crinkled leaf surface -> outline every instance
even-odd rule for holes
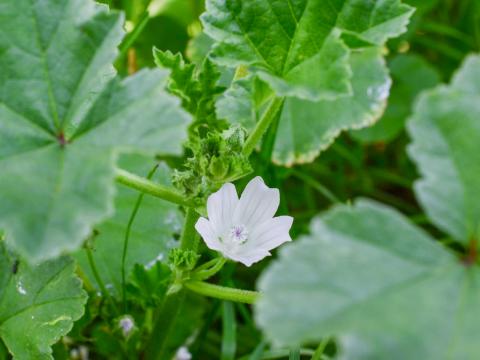
[[[360,51],[353,52],[350,58],[350,63],[353,74],[352,82],[353,92],[352,96],[339,98],[335,100],[308,101],[292,97],[286,98],[280,117],[272,158],[275,163],[289,166],[294,164],[312,161],[321,151],[329,146],[342,130],[354,128],[361,128],[372,124],[381,116],[385,107],[391,82],[379,48],[371,47]],[[250,78],[245,78],[233,83],[230,89],[217,102],[217,111],[219,118],[225,118],[232,122],[240,123],[251,130],[260,116],[268,99],[261,87]]]
[[[427,214],[436,225],[455,239],[464,243],[477,239],[480,233],[480,204],[477,200],[480,192],[480,153],[477,148],[480,140],[480,56],[471,56],[465,62],[462,68],[455,76],[450,86],[443,86],[424,94],[419,100],[415,108],[414,113],[408,124],[408,129],[413,141],[409,149],[410,156],[416,163],[422,177],[415,185],[416,194]]]
[[[154,54],[155,62],[159,67],[171,70],[171,75],[168,84],[168,88],[171,93],[182,99],[183,107],[189,111],[197,120],[214,117],[215,116],[214,105],[214,100],[217,94],[223,92],[224,88],[217,85],[220,75],[216,65],[207,58],[198,66],[192,63],[185,62],[181,53],[173,54],[169,51],[162,51],[154,48]]]
[[[231,66],[248,65],[281,96],[292,96],[309,100],[332,99],[351,94],[350,78],[351,74],[348,64],[349,51],[340,37],[342,31],[365,42],[378,45],[382,44],[390,37],[395,36],[403,32],[413,9],[397,0],[368,1],[358,0],[337,0],[326,2],[319,0],[275,1],[269,0],[242,1],[238,0],[208,0],[207,11],[202,18],[206,33],[217,42],[210,56],[223,65]]]
[[[15,359],[29,359],[33,360],[46,359],[52,359],[50,346],[59,340],[61,336],[66,335],[73,326],[73,322],[82,316],[86,295],[82,289],[80,280],[75,276],[74,271],[75,264],[71,259],[63,257],[53,261],[44,262],[40,265],[30,266],[22,261],[15,266],[16,260],[6,252],[4,245],[0,242],[0,337],[3,341]],[[16,273],[12,272],[15,267]]]
[[[312,222],[311,234],[284,248],[279,259],[262,276],[258,286],[263,293],[256,308],[256,319],[270,339],[278,343],[291,345],[334,335],[339,335],[342,359],[475,359],[480,351],[478,325],[480,302],[480,273],[478,265],[467,266],[397,212],[380,204],[362,199],[353,206],[338,206]]]
[[[131,227],[125,266],[127,278],[131,272],[135,264],[152,265],[157,261],[167,260],[167,250],[175,245],[174,234],[179,234],[182,220],[177,206],[145,194]],[[123,247],[128,222],[139,196],[139,192],[117,184],[117,193],[115,199],[115,215],[96,226],[98,234],[93,241],[93,255],[102,280],[112,291],[116,295],[121,295],[121,266]],[[144,177],[149,173],[156,163],[153,159],[138,155],[127,155],[120,158],[119,165],[123,168]],[[92,273],[84,250],[80,250],[76,256],[83,270],[93,284],[96,283]],[[151,180],[165,185],[169,185],[169,172],[167,167],[161,164]]]
[[[353,91],[352,96],[339,98],[331,101],[323,100],[315,102],[293,98],[287,98],[280,117],[272,158],[275,163],[290,166],[296,163],[312,162],[322,150],[326,149],[343,130],[357,128],[361,128],[371,125],[380,118],[384,111],[391,83],[384,61],[378,48],[370,48],[363,51],[351,53],[350,63],[353,73],[352,83]]]
[[[259,79],[252,75],[247,75],[246,77],[233,81],[230,86],[217,100],[215,105],[218,119],[228,119],[229,123],[240,124],[249,131],[253,129],[256,123],[274,96],[270,89]]]
[[[90,232],[93,224],[98,222],[112,212],[114,189],[113,185],[115,160],[118,151],[158,152],[171,154],[180,152],[189,116],[179,109],[178,101],[163,91],[168,73],[160,70],[145,71],[125,80],[116,79],[111,63],[116,55],[116,48],[122,36],[122,17],[91,1],[66,0],[16,1],[0,0],[0,68],[0,199],[0,226],[7,232],[7,241],[20,253],[32,260],[52,258],[65,251],[74,250]]]
[[[407,117],[410,115],[413,103],[419,93],[424,90],[435,86],[440,83],[440,76],[436,69],[432,66],[422,57],[412,54],[402,54],[395,57],[387,64],[392,77],[392,87],[388,101],[388,105],[384,114],[379,121],[372,126],[358,131],[352,131],[351,135],[360,141],[365,142],[389,141],[396,137],[404,128]]]

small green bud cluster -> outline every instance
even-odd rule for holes
[[[242,154],[242,150],[246,135],[246,130],[239,126],[234,126],[227,130],[220,132],[212,132],[189,147],[193,155],[187,160],[185,171],[177,171],[174,175],[174,184],[189,196],[202,199],[216,189],[222,184],[226,182],[231,182],[251,172],[251,167],[247,158]]]
[[[173,269],[185,271],[191,271],[195,266],[198,260],[200,255],[198,255],[195,251],[191,250],[184,250],[179,248],[175,248],[170,251],[169,256],[169,261]]]

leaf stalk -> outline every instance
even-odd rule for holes
[[[260,293],[255,291],[246,290],[221,286],[201,281],[191,280],[184,283],[185,287],[192,291],[202,295],[220,299],[225,300],[243,303],[252,304],[256,302],[260,295]]]
[[[157,183],[122,169],[116,168],[115,173],[117,182],[139,191],[162,199],[176,204],[188,207],[195,207],[194,202],[184,197],[184,196],[174,189]]]
[[[269,106],[250,134],[245,143],[242,152],[247,157],[252,153],[256,146],[268,129],[270,125],[273,121],[282,107],[284,102],[284,98],[276,97],[271,102]]]

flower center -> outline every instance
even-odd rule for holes
[[[231,241],[235,244],[242,244],[246,242],[248,238],[248,232],[245,226],[243,225],[234,225],[230,230],[229,237]]]

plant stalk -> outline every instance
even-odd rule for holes
[[[118,315],[119,317],[120,313],[119,310],[116,305],[113,298],[112,297],[108,291],[99,273],[91,250],[89,246],[85,246],[86,251],[89,264],[94,277],[101,291],[104,295],[111,306],[113,311],[117,317]]]
[[[275,97],[271,102],[269,106],[250,134],[245,143],[242,152],[247,157],[252,153],[256,146],[268,129],[270,125],[276,117],[284,102],[284,98]]]
[[[127,224],[124,240],[121,263],[122,289],[122,293],[123,307],[124,313],[127,313],[126,288],[126,269],[125,271],[126,264],[126,258],[128,247],[131,231],[132,226],[139,209],[144,197],[145,193],[138,194],[138,196],[135,204]],[[158,168],[158,163],[149,172],[146,179],[150,180]]]
[[[166,345],[171,332],[174,328],[179,311],[185,297],[185,289],[180,289],[179,291],[167,294],[163,303],[155,319],[154,327],[151,334],[146,350],[145,357],[146,360],[162,360],[167,358],[172,354],[167,354],[167,349]],[[186,211],[183,230],[180,240],[180,248],[184,250],[195,250],[196,244],[196,234],[194,226],[199,216],[194,209],[189,207]]]
[[[210,278],[221,270],[227,259],[226,259],[222,257],[221,258],[213,259],[216,260],[211,267],[198,269],[192,273],[191,278],[197,280],[204,280]]]
[[[194,229],[195,224],[199,217],[199,214],[192,208],[187,208],[185,218],[184,226],[183,231],[180,238],[180,248],[183,250],[196,250],[197,244],[196,240],[197,234],[195,228]]]
[[[139,191],[162,199],[173,203],[189,207],[194,207],[194,203],[186,198],[181,194],[176,191],[176,190],[159,184],[137,175],[129,172],[122,169],[116,168],[116,180],[120,183],[129,187],[135,189]]]
[[[168,358],[167,350],[168,339],[173,329],[182,304],[185,297],[185,290],[180,290],[179,292],[166,296],[159,313],[158,313],[150,339],[145,354],[145,360],[160,360]]]
[[[192,280],[184,283],[185,287],[192,291],[202,295],[220,299],[225,300],[243,303],[251,304],[255,303],[260,295],[260,293],[253,291],[227,287],[212,284],[201,281]]]

